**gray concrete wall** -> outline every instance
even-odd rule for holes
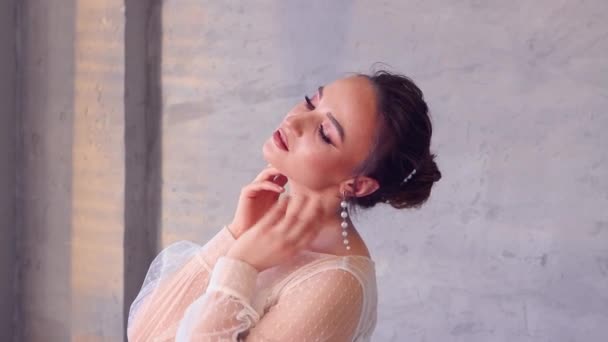
[[[605,341],[608,337],[608,139],[608,58],[608,4],[605,0],[581,1],[306,1],[217,2],[213,1],[167,0],[163,13],[162,196],[161,234],[163,246],[182,237],[204,242],[232,216],[240,187],[252,179],[263,165],[261,146],[292,105],[315,87],[352,71],[368,71],[373,62],[381,61],[414,78],[424,92],[432,111],[434,126],[433,147],[444,175],[424,209],[414,211],[377,208],[357,218],[376,262],[380,295],[378,324],[373,341]]]
[[[16,15],[15,0],[0,1],[0,154],[0,280],[0,337],[1,341],[10,341],[14,333],[14,312],[16,305],[14,294],[16,270],[16,201],[15,194],[16,170],[15,166],[16,150],[15,128],[16,112]]]

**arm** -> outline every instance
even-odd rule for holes
[[[340,269],[330,269],[321,271],[293,285],[283,293],[278,302],[261,318],[251,306],[251,301],[255,286],[258,272],[255,268],[243,261],[227,257],[221,257],[213,271],[207,291],[188,308],[178,329],[176,341],[245,341],[254,342],[319,340],[324,341],[351,341],[357,327],[361,313],[364,293],[360,283],[350,272]]]
[[[127,329],[128,341],[148,341],[153,337],[174,335],[177,325],[185,310],[195,298],[199,297],[207,288],[210,273],[219,258],[227,253],[236,240],[234,236],[226,225],[202,247],[189,241],[179,241],[168,246],[155,257],[150,266],[140,291],[130,308]]]

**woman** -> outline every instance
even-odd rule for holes
[[[432,128],[422,91],[405,76],[381,70],[369,75],[360,74],[340,79],[319,88],[311,98],[307,96],[288,113],[278,128],[263,146],[263,156],[270,165],[242,189],[234,217],[203,248],[185,240],[168,246],[153,261],[140,292],[131,306],[128,325],[128,338],[133,341],[369,341],[376,324],[377,291],[374,263],[364,242],[350,219],[349,211],[357,207],[370,208],[379,203],[386,203],[397,209],[419,207],[429,198],[432,184],[442,178],[430,150]],[[290,192],[281,196],[288,182]]]

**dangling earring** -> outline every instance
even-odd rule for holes
[[[349,233],[345,230],[348,228],[348,224],[346,220],[348,216],[347,209],[347,202],[344,193],[342,194],[341,209],[341,215],[342,221],[341,226],[343,230],[342,233],[343,238],[344,238],[343,242],[346,247],[347,250],[350,250],[349,242],[347,238],[348,234]]]

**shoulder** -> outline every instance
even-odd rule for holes
[[[354,336],[359,335],[362,319],[369,316],[365,307],[365,296],[362,286],[354,275],[346,270],[326,265],[327,267],[315,267],[304,272],[300,269],[297,276],[290,280],[290,286],[280,293],[276,301],[266,309],[263,317],[257,327],[270,335],[282,338],[276,339],[283,341],[305,340],[342,341],[352,341]],[[276,331],[277,321],[287,323],[290,328],[286,330]]]
[[[329,258],[320,260],[298,270],[297,275],[288,282],[282,292],[289,293],[300,292],[304,289],[314,288],[316,293],[324,292],[330,294],[339,291],[347,291],[352,294],[363,295],[364,291],[364,282],[350,263],[350,258],[336,257],[338,258]]]
[[[277,298],[279,302],[291,302],[295,300],[302,305],[323,305],[324,309],[330,311],[339,307],[348,307],[358,312],[362,308],[366,292],[362,284],[359,280],[352,272],[339,268],[327,268],[314,270],[299,275],[291,281],[287,285],[281,292]]]

